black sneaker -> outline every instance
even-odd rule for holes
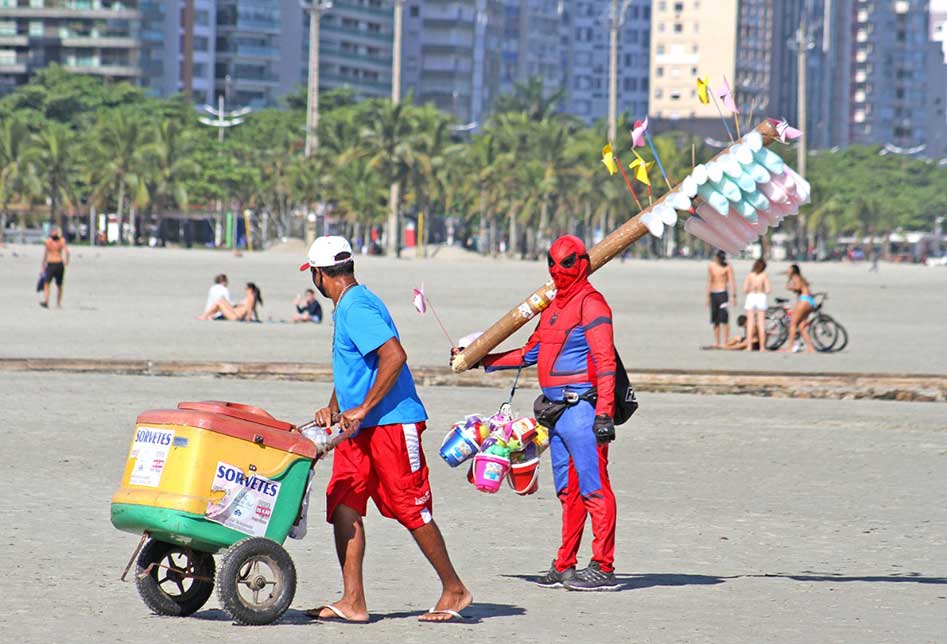
[[[579,571],[570,579],[563,582],[563,586],[570,591],[613,591],[618,590],[620,586],[614,574],[610,572],[606,573],[601,570],[599,562],[591,561],[588,567]]]
[[[568,568],[562,572],[558,571],[553,560],[548,572],[547,572],[537,580],[538,586],[549,588],[554,588],[563,586],[564,582],[571,580],[575,577],[576,573],[574,566]]]

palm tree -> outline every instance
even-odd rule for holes
[[[117,190],[116,212],[119,226],[119,243],[124,243],[124,211],[127,196],[131,194],[133,204],[138,205],[148,201],[147,181],[148,161],[148,145],[153,139],[153,130],[137,116],[126,111],[121,110],[101,116],[94,130],[94,136],[97,141],[92,153],[94,168],[91,178],[96,187],[92,197],[106,206],[113,191]],[[134,221],[132,226],[134,234]]]
[[[194,139],[192,132],[175,119],[166,119],[161,121],[155,129],[153,141],[143,147],[142,154],[148,165],[147,177],[154,204],[158,208],[165,211],[175,208],[182,212],[188,210],[189,200],[186,184],[199,173],[199,168],[193,159]]]
[[[30,140],[30,132],[25,122],[15,117],[1,122],[0,127],[0,242],[2,242],[7,222],[9,204],[15,198],[36,190],[36,182],[30,165],[27,161],[27,151]]]
[[[415,133],[413,137],[414,149],[413,162],[408,169],[407,179],[412,191],[411,197],[419,217],[417,249],[420,255],[426,242],[428,226],[424,225],[425,217],[429,215],[431,201],[443,191],[437,180],[444,175],[438,171],[445,162],[444,155],[448,142],[450,120],[447,116],[432,106],[428,105],[420,108],[415,108],[413,116]]]
[[[414,136],[416,132],[415,123],[414,106],[408,101],[401,102],[396,105],[386,100],[372,102],[368,111],[368,125],[362,129],[360,139],[362,146],[356,153],[368,159],[368,167],[372,170],[380,173],[390,187],[387,229],[389,251],[400,257],[400,223],[401,187],[409,170],[415,161]]]
[[[62,230],[63,221],[60,205],[70,203],[70,186],[77,173],[76,137],[65,124],[51,122],[32,138],[32,144],[23,157],[34,169],[37,180],[36,185],[41,196],[47,198],[50,206],[50,223],[55,222]]]
[[[524,83],[516,83],[512,93],[499,96],[496,101],[494,108],[495,113],[517,112],[525,114],[528,119],[534,121],[543,121],[556,115],[556,110],[566,94],[565,88],[560,88],[547,96],[542,77],[533,77]]]

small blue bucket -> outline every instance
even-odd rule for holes
[[[479,449],[476,443],[472,438],[464,434],[463,428],[454,426],[447,434],[440,448],[439,453],[443,460],[451,467],[456,467],[475,456]]]

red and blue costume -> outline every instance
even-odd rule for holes
[[[488,355],[482,362],[487,371],[537,365],[539,382],[545,396],[554,402],[573,399],[596,387],[597,395],[594,404],[583,399],[566,409],[550,433],[550,448],[555,486],[563,509],[562,542],[554,565],[560,572],[575,565],[586,518],[591,517],[593,536],[592,557],[606,573],[613,571],[616,515],[616,503],[607,472],[608,444],[598,442],[593,428],[597,416],[613,417],[616,363],[613,339],[612,313],[603,296],[589,283],[590,265],[587,251],[581,239],[570,235],[557,239],[549,250],[549,271],[556,289],[556,296],[540,317],[539,324],[524,347],[508,352]]]

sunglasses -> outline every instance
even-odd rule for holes
[[[578,255],[578,254],[574,252],[560,260],[559,265],[561,267],[567,269],[574,267],[578,260],[582,258],[589,259],[587,254]],[[556,265],[556,262],[551,255],[552,254],[547,253],[547,263],[550,268]]]

